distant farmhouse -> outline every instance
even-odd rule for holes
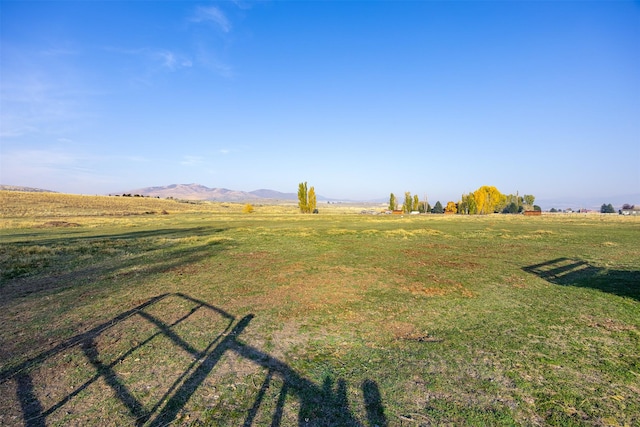
[[[622,215],[640,215],[640,206],[630,205],[632,206],[626,205],[624,205],[622,209],[618,212]]]

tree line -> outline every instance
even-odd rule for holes
[[[514,214],[526,211],[540,211],[541,207],[534,205],[535,196],[528,194],[521,196],[517,194],[503,194],[494,186],[480,186],[476,191],[461,195],[459,202],[448,201],[445,207],[438,200],[433,207],[425,200],[421,202],[417,194],[413,195],[408,191],[404,193],[404,199],[401,206],[394,193],[390,194],[388,210],[393,211],[401,210],[405,213],[417,212],[422,213],[443,213],[471,215],[481,215],[495,213],[510,213]],[[316,192],[313,186],[309,187],[307,181],[298,183],[298,206],[301,213],[318,213]]]
[[[482,186],[475,191],[467,194],[463,194],[458,202],[449,201],[444,208],[439,200],[432,208],[427,201],[420,201],[418,195],[413,195],[409,192],[405,192],[404,198],[404,202],[400,208],[397,199],[394,193],[390,193],[389,206],[389,210],[394,211],[401,210],[406,213],[416,212],[425,213],[453,213],[469,215],[497,213],[519,213],[532,210],[541,210],[540,206],[534,205],[535,196],[527,194],[520,196],[517,194],[503,194],[494,186]]]

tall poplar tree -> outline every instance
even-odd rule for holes
[[[299,184],[298,192],[299,208],[301,213],[305,213],[308,212],[308,199],[307,182],[302,182],[300,183]]]
[[[461,214],[469,214],[469,209],[468,196],[464,194],[463,194],[460,199],[458,203],[458,213]]]
[[[397,200],[395,195],[393,193],[390,194],[389,205],[389,210],[392,211],[396,210],[397,204]]]
[[[312,185],[309,189],[307,182],[299,182],[298,192],[299,208],[301,213],[310,213],[315,211],[317,207],[317,199],[314,187]]]
[[[315,212],[315,211],[317,207],[317,200],[316,196],[315,189],[312,185],[308,191],[308,195],[307,199],[308,207],[307,213]]]
[[[477,214],[478,210],[477,206],[473,193],[469,193],[468,198],[468,210],[469,214]]]
[[[410,213],[412,208],[413,200],[410,192],[405,192],[405,197],[403,205],[403,211],[406,213]]]
[[[413,200],[412,211],[419,211],[419,204],[420,204],[419,200],[419,196],[417,194],[413,196]]]

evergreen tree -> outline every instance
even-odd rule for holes
[[[603,213],[615,213],[615,211],[612,205],[613,204],[603,204],[601,207],[600,212]]]
[[[442,204],[439,202],[441,201],[437,201],[432,210],[432,213],[440,214],[444,213],[444,210]]]
[[[508,206],[504,208],[503,213],[513,214],[518,213],[519,208],[516,202],[511,202]]]

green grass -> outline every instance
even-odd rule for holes
[[[0,425],[70,425],[164,425],[168,423],[194,425],[639,425],[640,417],[640,221],[616,216],[490,216],[486,217],[319,215],[184,212],[167,215],[101,218],[65,217],[77,227],[35,227],[48,218],[11,218],[10,226],[0,230]]]

